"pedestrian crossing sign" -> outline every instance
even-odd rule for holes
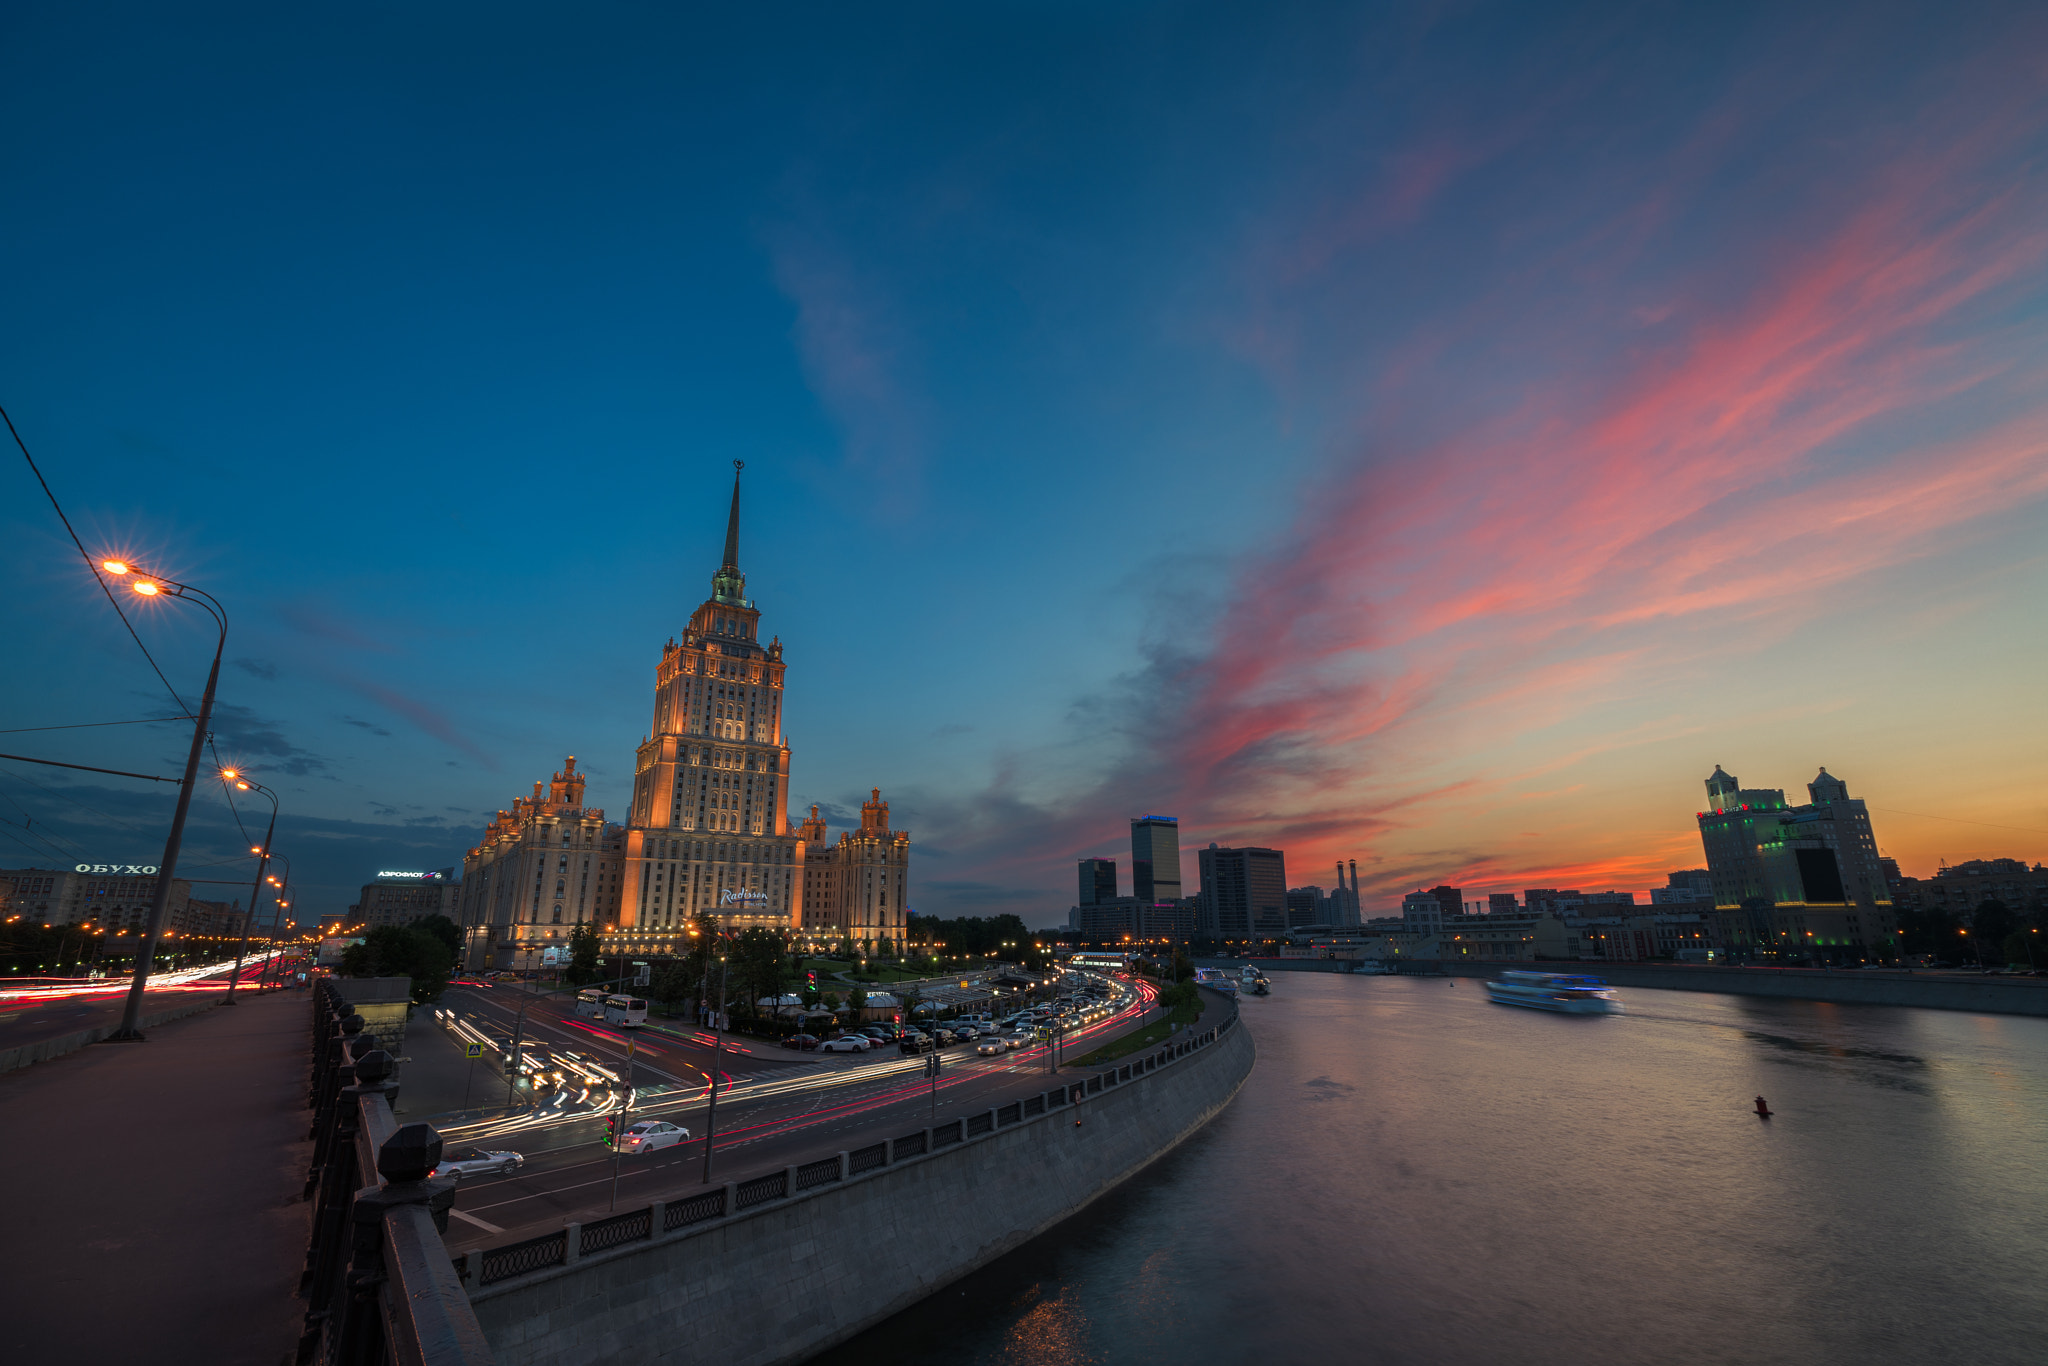
[[[483,1044],[476,1042],[468,1042],[465,1047],[465,1055],[469,1058],[477,1058],[482,1056],[483,1050]]]

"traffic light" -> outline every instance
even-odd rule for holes
[[[619,1119],[618,1115],[607,1116],[604,1142],[607,1147],[616,1148],[618,1133]]]

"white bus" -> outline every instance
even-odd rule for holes
[[[1084,951],[1075,953],[1068,961],[1068,966],[1075,969],[1087,969],[1118,972],[1128,970],[1131,964],[1131,956],[1124,953],[1101,951]]]
[[[578,993],[575,1004],[575,1012],[579,1017],[591,1019],[605,1019],[605,1006],[608,993],[595,989],[586,989]]]
[[[604,1018],[606,1022],[624,1027],[635,1027],[645,1024],[649,1005],[645,999],[612,994],[604,999]]]

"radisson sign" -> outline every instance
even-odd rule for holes
[[[769,901],[768,895],[761,892],[738,890],[727,890],[721,893],[720,905],[767,905]]]

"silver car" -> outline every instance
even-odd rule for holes
[[[433,1177],[454,1177],[459,1179],[480,1175],[509,1175],[523,1166],[524,1156],[516,1152],[475,1149],[465,1149],[450,1155],[445,1153],[440,1164],[429,1175]]]
[[[818,1045],[819,1052],[844,1052],[863,1053],[869,1050],[869,1041],[863,1036],[843,1036],[825,1040]]]

